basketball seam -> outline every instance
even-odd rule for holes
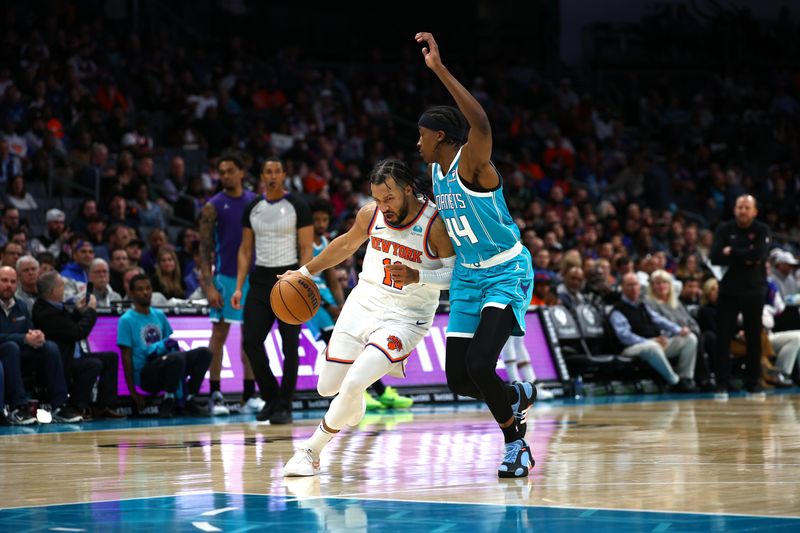
[[[291,283],[287,282],[289,286],[293,290],[300,296],[301,300],[308,310],[311,315],[308,320],[313,316],[313,311],[308,303],[304,294],[299,290]],[[297,319],[296,314],[289,312],[293,316]],[[306,321],[301,320],[302,323]],[[283,299],[282,293],[281,298]],[[284,304],[285,306],[285,301]],[[288,306],[287,309],[288,311]]]
[[[278,288],[278,294],[280,298],[284,308],[288,314],[292,316],[299,324],[304,322],[294,314],[289,306],[283,296],[282,291],[280,284],[284,282],[284,280],[279,280],[278,283],[279,287]],[[295,289],[290,282],[285,282],[290,288]]]

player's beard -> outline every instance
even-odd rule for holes
[[[400,208],[396,213],[396,219],[392,224],[396,226],[401,226],[405,220],[408,215],[409,209],[408,200],[406,197],[403,204]]]

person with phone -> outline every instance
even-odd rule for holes
[[[86,295],[75,299],[75,310],[69,311],[64,304],[65,280],[56,272],[48,272],[41,275],[37,283],[38,297],[34,304],[32,313],[34,324],[42,330],[46,337],[56,343],[59,349],[73,404],[80,411],[84,421],[106,418],[112,419],[125,417],[114,410],[118,400],[117,382],[118,372],[118,355],[114,352],[90,352],[87,339],[97,320],[97,302],[88,285]],[[96,400],[92,402],[92,389],[98,381],[98,394]]]

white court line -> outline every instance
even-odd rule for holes
[[[224,508],[216,509],[209,511],[208,511],[201,513],[201,516],[215,516],[222,513],[234,510],[238,510],[240,508],[236,507],[226,507]]]
[[[218,532],[222,530],[214,526],[207,522],[192,522],[192,525],[198,529],[208,532]]]
[[[161,498],[165,498],[183,496],[190,496],[212,494],[218,493],[215,491],[207,490],[209,491],[201,491],[176,494],[172,494],[148,496],[121,498],[81,501],[58,503],[39,504],[33,505],[20,505],[8,507],[0,507],[0,511],[27,508],[36,508],[51,507],[73,505],[82,505],[100,503],[118,502]]]
[[[88,531],[85,529],[75,528],[55,527],[54,528],[50,528],[49,531],[53,531],[72,532],[79,532]]]

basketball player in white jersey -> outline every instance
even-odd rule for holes
[[[351,229],[331,242],[322,252],[298,270],[309,277],[336,265],[353,254],[368,240],[367,249],[358,283],[349,296],[336,323],[319,377],[318,392],[325,397],[336,396],[314,434],[302,444],[284,468],[285,476],[313,476],[320,472],[320,451],[345,425],[356,426],[362,418],[365,408],[364,393],[371,384],[387,374],[403,377],[405,363],[412,350],[423,338],[431,326],[439,301],[440,289],[448,289],[454,263],[454,250],[435,205],[419,193],[414,175],[409,167],[400,160],[388,159],[378,163],[370,174],[371,190],[374,201],[361,208]]]

